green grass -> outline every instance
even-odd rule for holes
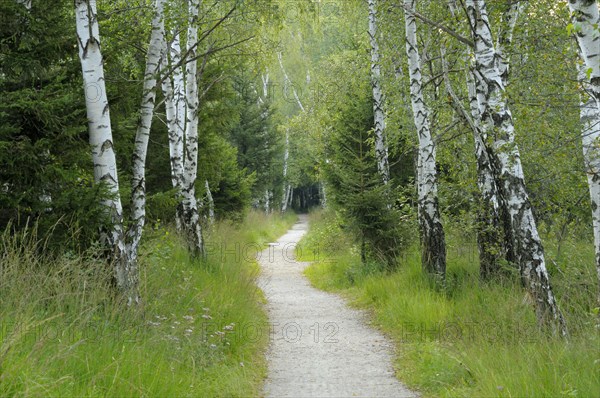
[[[436,288],[421,271],[418,248],[414,245],[400,261],[400,268],[394,273],[379,273],[376,266],[362,265],[357,252],[348,236],[336,226],[336,220],[332,214],[314,213],[311,218],[311,229],[300,245],[302,261],[315,261],[305,272],[315,287],[341,293],[354,305],[371,310],[374,324],[381,328],[395,341],[398,349],[395,363],[399,379],[426,396],[447,397],[600,397],[600,337],[595,315],[596,281],[593,264],[593,244],[575,239],[563,243],[561,259],[555,259],[556,244],[546,240],[546,250],[554,287],[571,332],[568,342],[548,336],[537,328],[531,303],[515,277],[487,283],[479,281],[476,246],[467,244],[467,238],[451,228],[447,231],[448,249],[448,266],[447,285],[445,289]]]
[[[263,299],[255,283],[258,267],[250,258],[258,247],[282,234],[295,221],[295,216],[269,217],[251,212],[243,225],[217,224],[208,235],[209,257],[207,263],[196,262],[190,259],[182,243],[170,228],[160,227],[147,231],[141,257],[142,271],[141,289],[144,303],[141,308],[129,309],[117,303],[110,288],[107,267],[90,256],[64,255],[52,258],[42,256],[35,238],[12,237],[5,232],[0,243],[0,396],[162,396],[166,397],[235,396],[257,396],[266,371],[264,350],[268,342],[267,319],[262,306]]]

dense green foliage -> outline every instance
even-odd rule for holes
[[[339,117],[333,125],[333,130],[326,145],[325,150],[328,161],[324,169],[327,177],[327,186],[330,191],[330,203],[337,210],[342,221],[349,229],[353,230],[360,242],[362,263],[374,260],[388,268],[397,266],[397,258],[408,245],[411,226],[408,217],[404,217],[395,205],[398,194],[393,187],[382,184],[382,178],[377,169],[372,136],[368,133],[372,132],[373,119],[372,104],[367,91],[363,89],[359,97],[341,102],[347,106],[339,112]]]
[[[98,199],[102,196],[102,187],[92,187],[93,178],[87,141],[84,99],[80,81],[81,71],[74,45],[72,30],[64,28],[72,25],[71,13],[57,1],[48,2],[47,7],[34,8],[30,14],[15,2],[5,1],[0,4],[0,98],[0,217],[0,228],[4,229],[9,222],[17,229],[37,221],[41,233],[54,229],[53,245],[67,245],[74,249],[87,244],[103,221]],[[72,234],[76,234],[78,239],[70,239]]]
[[[89,247],[97,238],[97,230],[105,223],[98,203],[103,194],[102,186],[92,186],[93,181],[80,66],[77,53],[72,4],[61,2],[45,3],[35,2],[30,12],[16,2],[3,2],[1,6],[0,55],[0,146],[2,193],[0,197],[0,226],[4,227],[10,222],[18,228],[36,219],[41,232],[55,230],[53,238],[60,245],[72,235],[78,236],[69,243],[76,249]],[[272,125],[269,105],[259,106],[249,102],[257,100],[252,90],[260,84],[260,77],[248,78],[246,70],[260,67],[261,60],[235,57],[236,51],[252,51],[261,47],[250,42],[235,45],[238,41],[252,38],[262,27],[255,18],[271,10],[249,5],[232,16],[201,43],[201,48],[212,51],[200,61],[206,62],[199,80],[202,105],[200,113],[199,172],[196,190],[200,199],[205,195],[205,179],[209,182],[215,203],[217,217],[241,220],[252,202],[263,198],[265,188],[275,191],[281,183],[277,160],[282,156],[280,137]],[[99,11],[106,79],[122,194],[126,206],[131,175],[131,157],[137,120],[146,49],[150,28],[150,8],[129,7],[127,2],[99,2]],[[167,131],[164,121],[164,104],[156,109],[158,116],[152,127],[147,169],[148,213],[152,219],[170,220],[174,218],[174,193],[171,186]],[[215,18],[225,16],[235,2],[224,2],[217,7],[206,6],[200,26],[206,30],[213,27]],[[174,12],[169,14],[169,25],[176,26],[185,17]]]
[[[238,105],[239,111],[239,121],[231,131],[231,139],[237,150],[238,164],[249,173],[254,174],[255,182],[252,187],[252,198],[261,200],[264,206],[264,198],[265,192],[278,186],[280,176],[281,162],[276,158],[282,151],[280,138],[271,120],[273,112],[268,93],[266,97],[257,91],[263,89],[256,87],[255,82],[242,75],[234,83],[235,90],[241,99]]]
[[[339,227],[332,212],[312,213],[310,231],[300,243],[301,260],[315,261],[305,272],[315,286],[329,291],[342,292],[354,305],[371,310],[374,322],[393,338],[397,345],[396,371],[400,380],[428,396],[454,397],[459,396],[539,397],[546,396],[568,396],[583,397],[596,396],[600,388],[597,358],[600,354],[600,337],[595,329],[594,296],[595,286],[593,272],[589,265],[594,255],[592,246],[574,236],[569,237],[560,254],[555,239],[546,239],[548,256],[562,272],[554,272],[552,276],[556,292],[570,327],[571,336],[568,344],[550,337],[538,328],[526,295],[512,277],[489,283],[480,281],[476,249],[471,235],[465,235],[460,224],[452,225],[448,239],[448,278],[446,288],[441,290],[421,271],[418,246],[411,247],[402,258],[397,272],[388,273],[361,264],[359,249],[352,244],[353,237]]]

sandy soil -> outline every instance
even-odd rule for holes
[[[307,217],[301,216],[299,222],[268,249],[261,253],[259,260],[263,271],[258,284],[264,292],[268,302],[267,307],[271,325],[271,345],[267,355],[269,371],[264,390],[265,397],[417,397],[395,378],[392,366],[393,345],[379,332],[368,326],[365,313],[349,307],[339,296],[312,288],[302,272],[308,264],[294,261],[294,246],[307,231]]]

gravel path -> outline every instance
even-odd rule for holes
[[[264,390],[265,397],[417,397],[414,393],[408,390],[395,378],[392,366],[392,345],[381,333],[366,325],[367,319],[363,312],[349,308],[339,296],[314,289],[302,273],[308,263],[296,262],[293,257],[295,245],[306,232],[308,224],[306,216],[300,216],[299,222],[275,243],[262,253],[259,259],[263,273],[258,281],[268,300],[267,307],[271,325],[271,346],[267,355],[269,371]]]

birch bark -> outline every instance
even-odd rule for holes
[[[493,141],[492,145],[494,160],[497,164],[507,208],[511,217],[513,236],[516,244],[518,261],[522,279],[535,305],[538,321],[542,324],[550,327],[554,332],[565,336],[567,332],[564,319],[559,309],[549,281],[543,249],[525,185],[518,147],[514,139],[514,126],[511,113],[505,99],[505,90],[499,65],[499,57],[494,47],[490,24],[487,13],[485,0],[465,0],[466,8],[473,26],[472,33],[475,44],[475,68],[485,84],[481,95],[486,105],[481,114],[481,125],[483,130]]]
[[[291,87],[293,94],[297,104],[303,113],[305,109],[295,88],[288,75],[287,74],[283,64],[282,53],[278,51],[278,59],[280,66],[282,72],[284,76],[284,88],[287,94],[287,90]]]
[[[281,209],[282,212],[286,212],[288,207],[288,198],[291,194],[292,187],[287,181],[287,175],[289,155],[289,129],[286,129],[286,134],[284,154],[283,181],[284,179],[283,192],[283,197]],[[294,86],[286,72],[283,62],[282,53],[278,52],[277,54],[280,68],[284,77],[284,91],[286,94],[291,87],[296,102],[301,111],[304,113],[305,109],[300,99]],[[289,199],[291,205],[291,198],[290,200]]]
[[[445,47],[441,46],[441,56],[444,79],[447,91],[452,100],[452,104],[456,111],[467,123],[473,133],[477,166],[477,181],[480,193],[477,211],[477,240],[480,264],[480,274],[483,279],[488,279],[499,271],[499,266],[498,262],[501,257],[502,249],[500,206],[497,187],[491,159],[487,152],[485,144],[485,136],[481,129],[481,122],[479,106],[477,99],[476,84],[471,70],[467,74],[467,82],[469,105],[470,112],[465,108],[453,89],[449,77],[449,67],[445,57]]]
[[[172,186],[176,190],[178,199],[175,219],[177,230],[182,232],[182,195],[184,167],[184,140],[186,108],[185,101],[185,90],[182,66],[178,66],[172,70],[172,76],[162,76],[161,85],[162,90],[165,100],[165,107],[168,130],[169,148]],[[175,32],[173,41],[170,48],[167,48],[167,42],[165,37],[162,44],[164,48],[165,55],[161,61],[161,70],[163,74],[170,70],[167,54],[170,53],[170,65],[179,65],[181,58],[181,53],[179,41],[179,34]]]
[[[288,198],[289,192],[291,187],[287,180],[287,176],[289,155],[289,128],[286,128],[285,135],[284,159],[283,170],[283,187],[282,202],[281,211],[286,213],[288,205]]]
[[[208,209],[208,217],[210,224],[214,224],[215,218],[214,201],[210,188],[208,181],[209,180],[205,180],[205,187],[207,199]]]
[[[385,127],[384,98],[381,86],[381,73],[379,45],[377,39],[377,9],[376,0],[368,0],[369,12],[369,27],[368,31],[370,39],[371,51],[371,82],[373,93],[375,148],[378,170],[381,175],[384,184],[388,184],[389,180],[389,171],[388,150],[385,138]]]
[[[575,29],[581,59],[583,63],[580,67],[579,77],[583,91],[581,95],[580,116],[582,128],[582,137],[583,151],[591,202],[593,228],[596,259],[595,263],[597,270],[599,290],[598,295],[598,303],[600,307],[600,31],[598,27],[600,23],[600,15],[597,0],[570,0],[569,5],[572,15],[572,22]]]
[[[417,130],[419,144],[417,165],[418,213],[421,236],[422,264],[424,269],[442,279],[445,277],[446,261],[445,237],[439,210],[437,190],[436,150],[435,143],[431,134],[430,126],[429,111],[425,103],[423,92],[422,73],[422,66],[417,44],[417,27],[414,15],[415,7],[415,0],[404,0],[404,8],[411,11],[405,12],[406,42],[406,51],[408,59],[410,84],[410,91],[414,122]]]
[[[85,89],[86,105],[89,133],[89,141],[92,149],[95,183],[104,183],[112,197],[103,201],[112,224],[112,228],[108,231],[103,231],[103,240],[112,253],[111,257],[116,285],[121,290],[126,292],[130,291],[132,281],[123,230],[123,223],[122,206],[119,194],[119,187],[115,154],[114,150],[108,101],[106,93],[102,54],[101,54],[99,30],[96,7],[96,2],[91,0],[75,0],[76,25],[79,53]]]
[[[189,60],[186,64],[185,81],[186,111],[185,146],[184,170],[181,192],[182,196],[182,224],[190,250],[196,256],[205,256],[204,242],[200,220],[197,200],[195,194],[195,184],[197,175],[198,159],[198,118],[199,98],[197,76],[197,65],[196,54],[198,35],[197,23],[199,11],[199,0],[190,0],[187,39],[187,56]]]
[[[503,256],[509,263],[516,263],[516,258],[510,213],[504,204],[500,181],[495,179],[499,174],[487,147],[487,133],[481,128],[481,115],[488,104],[485,96],[486,84],[476,69],[471,66],[467,75],[467,83],[475,146],[475,153],[477,161],[478,183],[480,191],[480,203],[478,209],[478,244],[480,259],[480,273],[483,279],[487,279],[500,272],[499,261]],[[514,30],[519,16],[525,7],[519,0],[511,3],[507,4],[502,16],[502,24],[496,46],[498,57],[498,65],[504,86],[508,84],[510,57],[510,46],[513,40]],[[473,56],[470,48],[468,53]],[[473,27],[475,22],[471,21]]]
[[[150,41],[147,56],[144,78],[142,99],[140,109],[140,117],[137,128],[133,153],[131,211],[130,217],[131,223],[128,232],[128,253],[132,268],[136,267],[131,273],[133,277],[138,275],[137,268],[137,260],[138,250],[145,222],[146,195],[145,182],[145,170],[147,151],[151,126],[155,107],[157,79],[162,61],[165,57],[164,38],[164,0],[156,0]],[[134,285],[138,284],[136,279]]]

